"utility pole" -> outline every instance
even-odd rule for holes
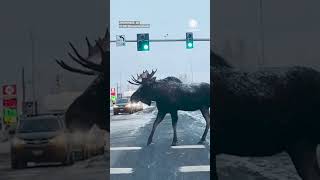
[[[22,67],[22,109],[21,107],[22,111],[22,114],[24,114],[25,110],[25,76],[24,67]]]
[[[118,99],[119,94],[119,90],[118,83],[117,84],[116,90],[117,88],[116,95]]]
[[[260,4],[259,2],[259,20],[260,18],[259,22],[260,32],[261,48],[261,54],[259,66],[263,65],[264,61],[265,52],[264,51],[265,47],[264,49],[264,33],[263,18],[263,6],[262,1],[264,0],[259,0]]]
[[[37,110],[36,112],[36,106],[35,89],[35,49],[34,36],[32,31],[30,32],[31,46],[31,58],[32,64],[31,62],[32,68],[32,93],[33,109],[33,114],[36,114]]]
[[[122,98],[122,75],[120,71],[120,92]]]

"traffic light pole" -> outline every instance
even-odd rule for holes
[[[173,42],[186,41],[186,39],[150,39],[149,42]],[[210,39],[208,38],[195,38],[197,39],[193,39],[193,41],[210,41]],[[137,42],[137,40],[127,40],[124,42]],[[117,41],[115,40],[111,40],[110,43],[114,43]]]

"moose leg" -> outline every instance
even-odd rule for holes
[[[171,114],[172,121],[173,133],[174,131],[173,137],[172,146],[176,146],[177,142],[177,134],[176,129],[178,118],[177,111],[172,113]]]
[[[214,153],[213,159],[211,164],[212,166],[212,172],[213,170],[211,177],[213,180],[218,180],[218,177],[216,165],[216,156]]]
[[[152,141],[153,136],[156,128],[160,122],[164,119],[166,113],[161,112],[159,111],[157,115],[156,119],[153,125],[153,127],[148,139],[147,145],[150,145]]]
[[[210,118],[209,109],[207,108],[201,108],[200,110],[202,114],[206,121],[206,125],[205,130],[202,137],[198,143],[199,144],[203,144],[204,140],[205,141],[207,134],[208,131],[210,126]]]
[[[288,152],[291,158],[300,177],[304,180],[311,180],[320,179],[320,171],[319,166],[317,160],[317,144],[315,143],[310,142],[307,140],[300,140],[300,141],[296,143],[288,148]]]

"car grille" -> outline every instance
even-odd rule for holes
[[[50,139],[44,138],[40,139],[25,139],[26,144],[38,145],[39,144],[46,144],[50,141],[48,140]]]

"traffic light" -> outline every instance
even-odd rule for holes
[[[150,48],[149,43],[149,35],[148,33],[144,33],[142,34],[137,34],[137,50],[140,51],[149,51]]]
[[[194,47],[193,38],[193,33],[191,32],[187,32],[186,35],[186,48],[188,49],[192,49]]]

